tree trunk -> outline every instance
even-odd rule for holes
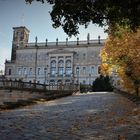
[[[135,88],[135,92],[138,97],[139,95],[139,87],[137,85]]]

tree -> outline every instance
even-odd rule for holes
[[[100,77],[96,78],[94,82],[93,81],[93,86],[92,87],[93,91],[112,91],[113,89],[113,87],[111,83],[110,78],[107,74],[107,76],[100,75]]]
[[[137,30],[137,32],[132,32],[127,26],[124,28],[118,26],[118,33],[117,31],[115,37],[114,34],[109,34],[108,40],[106,41],[105,46],[101,53],[102,63],[102,72],[105,76],[106,73],[107,75],[112,73],[115,70],[119,76],[122,80],[122,84],[125,90],[129,92],[134,92],[138,95],[140,91],[139,92],[140,84],[140,29]]]
[[[98,25],[100,26],[104,26],[108,25],[108,27],[113,27],[113,30],[116,30],[116,23],[122,26],[127,25],[129,25],[132,30],[136,30],[137,27],[140,26],[140,7],[139,0],[89,0],[25,0],[26,2],[31,4],[34,1],[39,1],[43,3],[46,1],[47,3],[54,5],[50,14],[53,22],[53,27],[56,28],[61,26],[66,33],[70,36],[72,35],[76,35],[80,32],[78,32],[79,25],[85,25],[86,28],[89,24],[89,23],[93,23]]]
[[[140,27],[140,4],[139,0],[24,0],[27,2],[31,3],[34,1],[41,1],[42,3],[47,2],[53,6],[50,14],[53,22],[53,27],[56,28],[61,26],[66,33],[70,36],[72,35],[76,35],[80,32],[78,32],[79,25],[85,25],[86,28],[90,23],[96,24],[100,26],[107,26],[108,28],[109,37],[104,49],[103,50],[101,55],[103,63],[102,68],[103,73],[111,73],[115,68],[122,80],[123,80],[123,84],[127,91],[132,91],[134,88],[137,95],[139,92],[140,78],[139,80],[140,75],[139,48],[140,41],[139,43],[140,32],[138,28]]]

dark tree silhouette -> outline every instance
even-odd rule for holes
[[[110,81],[110,80],[109,76],[104,76],[100,75],[100,77],[96,78],[94,82],[93,83],[92,87],[93,91],[112,91],[113,89],[113,87]]]
[[[26,2],[31,4],[34,1],[38,1],[43,2],[41,3],[47,2],[53,6],[52,10],[50,14],[53,22],[53,27],[56,28],[61,26],[63,29],[69,36],[78,34],[78,31],[79,25],[85,25],[86,28],[90,23],[96,24],[100,26],[104,26],[108,25],[108,27],[113,27],[113,30],[115,30],[116,23],[122,26],[127,25],[131,28],[129,29],[135,30],[139,25],[140,27],[140,1],[138,0],[25,0]]]

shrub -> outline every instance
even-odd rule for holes
[[[96,78],[94,82],[93,81],[92,90],[95,91],[113,91],[113,87],[110,81],[110,77],[108,76],[106,76],[100,75],[100,77]]]

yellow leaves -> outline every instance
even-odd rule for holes
[[[100,57],[102,57],[102,62],[106,62],[108,54],[106,53],[105,49],[102,49],[101,54],[100,52]]]
[[[112,70],[107,63],[102,63],[101,68],[101,73],[104,75],[109,75],[110,74]]]
[[[101,65],[102,70],[101,70],[103,74],[107,74],[112,72],[110,71],[116,69],[116,70],[123,81],[125,89],[130,91],[134,91],[135,87],[135,85],[134,81],[137,80],[139,81],[140,79],[140,28],[138,29],[136,33],[132,32],[131,32],[126,28],[124,28],[118,27],[119,30],[118,31],[120,35],[121,36],[114,36],[111,34],[109,34],[109,38],[107,40],[103,49],[100,54],[102,61],[102,67]],[[129,69],[129,73],[127,76],[127,69]],[[140,82],[139,85],[140,87]]]

